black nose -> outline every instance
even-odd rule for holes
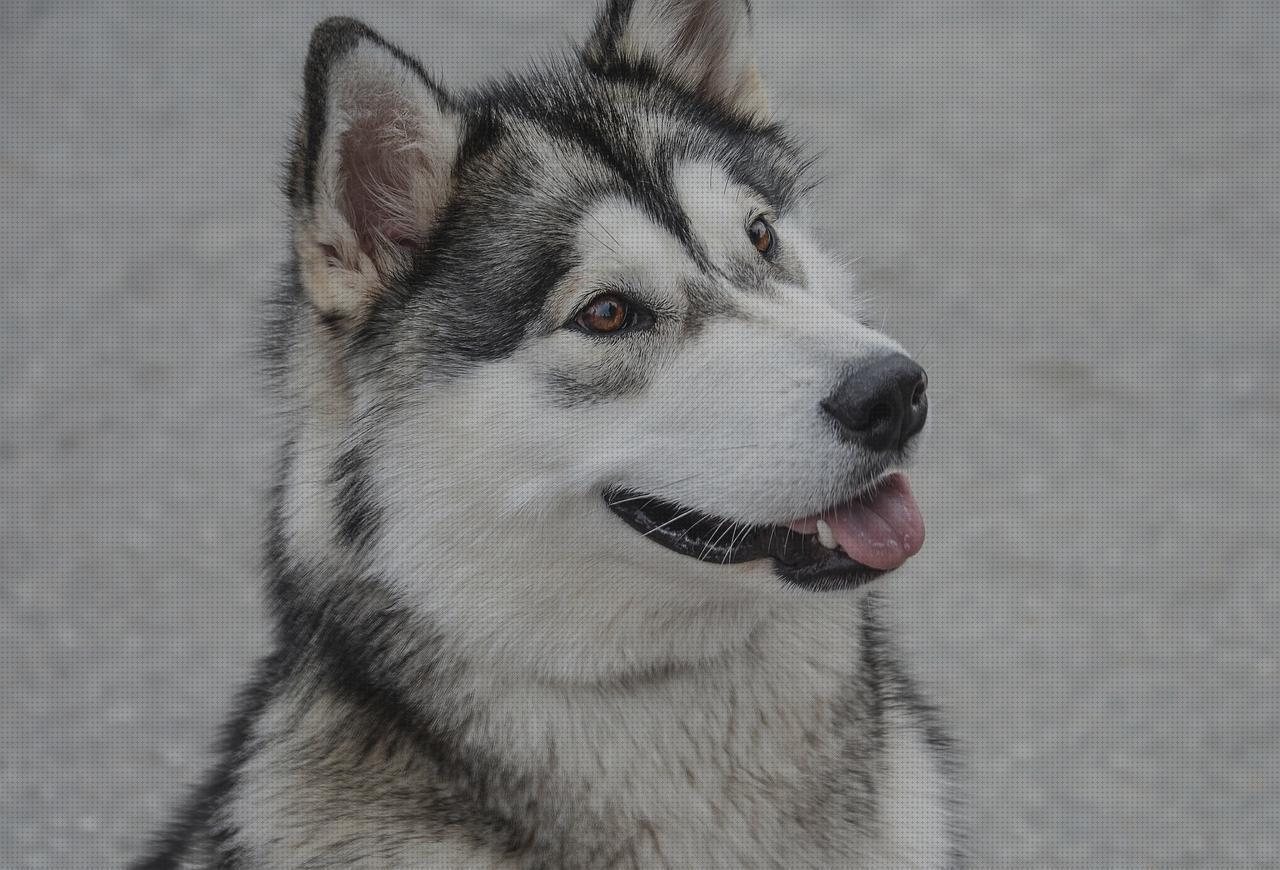
[[[901,449],[923,428],[927,414],[927,375],[920,366],[903,354],[892,354],[855,367],[820,406],[835,420],[843,437],[871,450]]]

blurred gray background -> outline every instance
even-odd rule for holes
[[[863,287],[888,328],[919,353],[931,373],[932,427],[915,484],[930,530],[924,553],[883,585],[919,676],[964,744],[977,867],[1280,867],[1280,116],[1280,9],[1272,2],[757,2],[762,61],[778,112],[822,154],[814,214],[822,237],[861,262]],[[456,85],[523,63],[585,32],[594,0],[319,3],[225,0],[189,4],[5,1],[0,8],[0,808],[0,867],[114,867],[133,856],[198,775],[232,694],[266,644],[257,555],[277,426],[255,352],[260,319],[285,250],[279,176],[309,28],[327,13],[357,13]]]

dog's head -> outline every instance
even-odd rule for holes
[[[316,28],[306,69],[306,97],[290,172],[298,291],[288,305],[286,369],[299,412],[283,489],[282,524],[298,559],[337,559],[385,582],[402,599],[474,639],[556,671],[601,672],[714,650],[740,632],[762,605],[810,589],[848,589],[900,564],[920,547],[924,529],[900,468],[925,417],[924,373],[894,342],[865,324],[846,267],[821,250],[796,219],[806,162],[769,116],[765,94],[753,62],[746,0],[614,0],[576,58],[460,96],[448,94],[413,59],[358,22],[335,18]]]

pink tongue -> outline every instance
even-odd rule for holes
[[[830,527],[837,542],[849,557],[869,567],[881,570],[890,570],[898,567],[921,549],[924,538],[923,520],[905,477],[895,473],[885,478],[880,487],[868,501],[855,501],[820,515]],[[794,530],[810,533],[816,530],[816,516],[790,524]]]

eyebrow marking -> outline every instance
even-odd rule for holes
[[[684,209],[674,185],[670,165],[658,165],[650,179],[638,175],[631,179],[631,193],[637,194],[635,198],[627,197],[668,231],[681,244],[689,258],[703,274],[714,273],[715,267],[705,247],[698,238],[688,214]]]

